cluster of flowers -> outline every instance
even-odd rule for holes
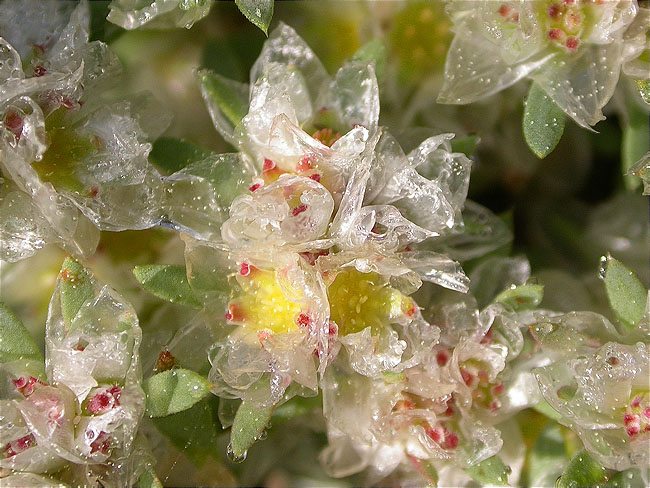
[[[20,359],[0,364],[1,399],[0,436],[0,467],[12,474],[2,480],[5,486],[49,486],[52,480],[37,475],[57,472],[60,480],[83,486],[132,486],[147,463],[151,463],[136,437],[139,422],[144,412],[145,396],[140,384],[141,378],[138,355],[141,333],[135,311],[115,292],[106,286],[101,286],[75,261],[67,259],[60,274],[50,305],[47,324],[45,370],[41,361]],[[87,298],[84,302],[72,300],[68,296],[72,287],[83,289]]]
[[[249,112],[234,125],[205,92],[217,130],[240,151],[240,182],[249,179],[241,193],[234,198],[219,235],[196,231],[184,236],[189,283],[209,296],[206,306],[225,317],[212,327],[219,338],[210,353],[213,393],[263,407],[281,404],[295,395],[312,396],[321,391],[330,444],[322,456],[323,465],[333,476],[345,476],[370,468],[373,477],[384,478],[398,467],[432,461],[451,470],[471,466],[497,453],[503,444],[495,425],[540,399],[529,360],[516,364],[522,350],[527,313],[497,302],[479,311],[459,264],[439,250],[467,258],[487,252],[485,233],[494,247],[500,246],[498,219],[469,201],[464,213],[478,228],[471,232],[462,223],[471,163],[464,154],[451,152],[451,133],[430,137],[407,154],[386,130],[379,126],[378,83],[371,63],[351,60],[331,79],[305,42],[285,24],[271,34],[253,68]],[[427,297],[423,281],[452,290],[445,300]],[[421,288],[422,302],[411,296]]]
[[[469,280],[457,261],[480,256],[504,244],[503,224],[486,210],[466,199],[471,162],[464,154],[451,151],[453,134],[432,135],[407,153],[387,130],[379,126],[379,88],[372,63],[353,58],[331,78],[313,52],[291,28],[282,24],[271,34],[251,72],[251,86],[225,81],[232,93],[249,93],[250,107],[241,120],[221,109],[204,84],[204,96],[217,129],[239,152],[210,157],[164,178],[148,163],[149,138],[160,134],[168,122],[142,97],[114,100],[108,91],[118,77],[119,63],[104,43],[88,41],[88,3],[0,3],[0,166],[5,177],[0,190],[1,259],[19,261],[51,242],[82,258],[95,252],[100,230],[142,229],[160,224],[182,232],[189,284],[201,297],[215,343],[209,350],[210,378],[215,395],[271,408],[296,396],[322,395],[329,444],[321,459],[332,476],[345,476],[365,470],[377,481],[400,468],[430,478],[434,471],[449,484],[464,482],[462,470],[500,452],[510,416],[540,401],[542,395],[604,466],[617,470],[649,463],[648,312],[634,332],[620,333],[604,318],[594,314],[532,311],[538,300],[526,300],[528,273],[518,260],[504,260],[504,266],[517,269],[501,284],[517,286],[478,302],[469,292]],[[144,407],[137,360],[140,332],[134,311],[116,294],[70,263],[60,276],[48,316],[46,376],[25,363],[3,363],[0,466],[14,471],[15,484],[65,465],[75,483],[97,478],[120,487],[137,479],[134,456],[145,456],[134,439]],[[446,66],[456,72],[448,82],[476,97],[493,92],[531,75],[566,112],[584,125],[596,123],[620,71],[638,62],[647,30],[647,14],[633,2],[453,2],[451,10],[460,26]],[[583,94],[570,76],[581,63],[614,63],[588,83],[596,91]],[[90,290],[83,303],[66,303],[66,285]],[[523,452],[507,460],[513,472],[521,469]],[[514,58],[494,63],[506,51]],[[445,91],[456,102],[471,101]]]
[[[448,3],[448,11],[454,23],[455,36],[447,56],[445,70],[445,83],[438,99],[442,103],[466,104],[498,92],[525,78],[533,79],[563,111],[580,125],[588,128],[603,119],[602,109],[612,96],[622,72],[633,79],[650,81],[650,9],[639,6],[637,0],[555,0],[529,1],[525,0],[501,2],[479,0]]]

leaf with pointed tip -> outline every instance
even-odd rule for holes
[[[538,306],[542,302],[544,288],[543,285],[529,284],[525,284],[504,290],[495,298],[495,302],[498,302],[515,311],[519,311],[532,309]]]
[[[561,476],[556,482],[556,488],[566,488],[594,486],[599,485],[607,481],[608,477],[608,471],[591,457],[585,450],[580,450],[571,460]]]
[[[354,54],[351,59],[352,61],[367,62],[373,63],[376,75],[378,80],[382,79],[386,62],[386,48],[383,42],[378,39],[375,39],[361,46]]]
[[[247,85],[229,79],[208,70],[199,70],[198,77],[203,98],[212,114],[215,110],[219,110],[233,126],[236,126],[248,112],[248,89]]]
[[[511,468],[504,464],[502,460],[497,456],[492,456],[476,465],[465,469],[465,472],[476,481],[484,485],[495,485],[502,486],[508,484],[508,476],[511,472]]]
[[[72,321],[83,305],[94,297],[93,276],[86,268],[73,258],[68,257],[64,261],[59,276],[61,307],[61,311],[66,325],[70,325]]]
[[[156,140],[149,155],[150,161],[160,169],[168,173],[173,173],[180,170],[197,161],[202,161],[211,156],[216,155],[211,151],[203,148],[199,146],[184,140],[168,137],[162,137]]]
[[[257,407],[246,402],[242,402],[237,412],[231,429],[230,448],[230,452],[235,459],[245,457],[248,450],[260,436],[263,433],[269,422],[273,411],[273,407]]]
[[[173,369],[156,374],[145,381],[143,386],[147,399],[147,413],[152,417],[159,417],[177,413],[190,408],[195,404],[210,394],[211,383],[202,376],[190,370],[184,369]]]
[[[554,150],[561,138],[564,131],[566,117],[564,113],[550,98],[539,85],[533,82],[525,102],[523,122],[524,137],[529,147],[538,158],[543,159]]]
[[[268,34],[269,25],[272,19],[274,7],[274,0],[234,0],[239,9],[249,21],[262,30],[266,34]]]
[[[623,326],[628,330],[633,329],[644,315],[648,292],[636,275],[619,261],[609,255],[605,259],[603,277],[606,291],[610,305],[616,317]]]
[[[189,409],[168,416],[152,418],[152,422],[160,432],[170,440],[174,446],[185,454],[198,466],[202,466],[212,455],[210,446],[216,446],[218,434],[221,429],[213,414],[211,404],[217,401],[216,396],[209,396],[204,400],[197,403]]]
[[[137,488],[164,488],[161,482],[156,475],[155,471],[151,468],[147,468],[139,477],[137,483]]]
[[[25,327],[15,314],[2,302],[0,302],[0,363],[5,363],[17,360],[26,360],[43,361],[43,357],[40,350]]]
[[[196,308],[201,308],[203,302],[190,286],[187,277],[185,267],[180,265],[142,265],[134,267],[133,274],[145,290],[160,298],[171,302],[190,306]]]

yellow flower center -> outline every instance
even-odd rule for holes
[[[372,333],[376,334],[393,320],[400,315],[412,316],[416,311],[414,301],[393,288],[377,273],[362,273],[354,269],[347,269],[338,273],[328,289],[328,295],[330,306],[330,318],[339,326],[339,335],[344,335],[359,332],[368,327],[372,327]]]

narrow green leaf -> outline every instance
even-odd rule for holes
[[[274,4],[274,0],[234,0],[239,9],[249,21],[262,30],[266,34],[268,34],[268,28],[273,16]]]
[[[147,397],[147,413],[152,417],[160,417],[180,412],[188,409],[210,394],[210,382],[202,376],[192,371],[184,369],[173,369],[156,374],[144,381],[143,388]]]
[[[476,481],[482,484],[498,485],[502,486],[508,484],[508,477],[511,472],[510,467],[506,466],[498,456],[493,456],[474,466],[465,469],[465,472]]]
[[[201,70],[198,74],[200,84],[203,97],[212,113],[215,108],[221,111],[232,125],[236,126],[246,114],[248,111],[248,93],[247,86],[238,82],[228,79],[218,74],[205,70]]]
[[[600,484],[606,482],[608,478],[608,474],[607,470],[594,460],[585,450],[581,450],[571,460],[561,476],[556,483],[556,488],[567,488],[595,486]]]
[[[502,304],[515,311],[519,311],[532,309],[538,306],[542,302],[544,288],[543,285],[531,284],[526,284],[507,289],[502,292],[496,297],[495,301]]]
[[[172,302],[190,306],[196,308],[201,308],[202,304],[202,300],[193,290],[188,282],[185,267],[180,265],[141,265],[134,268],[133,272],[135,277],[141,284],[145,290],[162,299]]]
[[[64,260],[59,276],[59,280],[62,314],[65,322],[68,326],[77,314],[84,303],[92,299],[94,295],[93,278],[90,272],[83,267],[79,262],[69,257]]]
[[[17,360],[28,360],[43,361],[43,357],[40,350],[27,330],[15,314],[2,302],[0,302],[0,363],[5,363]]]
[[[623,127],[623,135],[621,149],[622,168],[624,176],[624,182],[627,188],[634,191],[642,183],[636,178],[627,174],[630,170],[650,149],[650,121],[645,111],[640,108],[635,100],[632,100],[627,103],[628,123]]]
[[[538,158],[543,159],[554,150],[561,138],[564,130],[566,117],[562,110],[553,102],[539,85],[533,83],[528,94],[524,107],[523,128],[525,139],[529,147]]]
[[[151,420],[158,430],[170,440],[176,448],[183,452],[199,467],[203,465],[216,449],[218,433],[221,429],[212,413],[211,402],[216,402],[216,396],[211,396],[188,409],[178,413],[163,417],[152,418]]]
[[[212,152],[192,143],[179,139],[168,137],[161,137],[155,141],[149,156],[151,162],[160,169],[168,173],[173,173],[180,170],[193,163],[205,160],[206,158],[216,155]]]
[[[273,407],[257,407],[243,401],[236,413],[231,430],[231,435],[229,449],[229,455],[235,460],[241,459],[245,458],[247,451],[262,434],[269,422],[273,411]]]
[[[377,38],[361,46],[351,58],[354,61],[367,62],[371,62],[374,64],[375,72],[378,80],[382,80],[386,62],[386,48],[383,42]]]
[[[601,277],[603,277],[606,291],[610,305],[616,317],[627,330],[634,328],[644,315],[647,297],[647,290],[635,274],[612,256],[608,255],[607,258],[603,258]]]
[[[155,471],[151,468],[147,468],[140,476],[137,483],[137,488],[164,488],[161,482],[156,475]]]

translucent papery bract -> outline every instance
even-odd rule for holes
[[[327,229],[334,206],[334,202],[328,190],[320,184],[308,178],[298,176],[282,175],[277,181],[261,188],[249,195],[241,195],[234,200],[230,210],[230,218],[222,225],[222,239],[235,249],[244,246],[261,246],[305,243],[321,237]]]
[[[648,55],[650,51],[650,9],[639,7],[639,11],[633,22],[625,33],[625,46],[624,57],[627,61],[623,66],[623,70],[625,74],[633,78],[640,79],[650,79],[650,59]]]
[[[48,477],[30,473],[15,473],[3,478],[3,486],[10,488],[65,488],[67,485]]]
[[[114,383],[127,386],[139,384],[141,374],[137,353],[141,338],[141,333],[135,311],[122,297],[105,285],[101,288],[93,281],[93,296],[84,303],[69,324],[64,321],[61,305],[61,280],[77,278],[63,275],[59,280],[51,301],[48,316],[46,346],[46,365],[49,377],[54,381],[63,383],[74,391],[80,402],[85,399],[91,389],[102,383]]]
[[[408,366],[402,362],[402,356],[407,346],[405,340],[400,340],[397,332],[388,327],[375,334],[370,333],[372,328],[368,327],[359,332],[348,334],[338,339],[347,350],[350,366],[357,372],[365,376],[374,377],[385,371],[391,371],[400,366]]]
[[[373,66],[370,64],[358,62],[348,62],[339,69],[326,91],[322,92],[316,103],[319,109],[325,108],[332,111],[338,119],[336,129],[349,130],[356,126],[361,126],[374,131],[378,124],[380,108],[378,84]]]
[[[55,41],[60,35],[70,18],[71,12],[75,5],[71,2],[42,2],[38,0],[8,0],[0,8],[0,30],[6,39],[10,39],[12,44],[22,57],[27,57],[34,45],[48,45]]]
[[[425,241],[416,247],[423,249],[430,249],[442,252],[453,259],[464,261],[476,258],[507,245],[512,239],[512,235],[506,223],[486,208],[470,200],[466,200],[462,212],[462,222],[457,225],[443,236]]]
[[[389,134],[384,133],[378,143],[376,161],[373,165],[366,202],[381,203],[390,203],[399,209],[406,218],[435,235],[440,235],[461,222],[461,209],[466,197],[471,163],[462,153],[451,153],[448,141],[454,137],[449,133],[427,139],[406,157],[397,143]]]
[[[252,69],[250,79],[255,81],[261,78],[267,71],[270,64],[277,63],[299,70],[305,81],[312,99],[315,99],[329,78],[326,71],[314,53],[304,41],[292,28],[281,22],[278,27],[272,31]]]
[[[46,446],[59,456],[73,463],[83,463],[84,459],[75,448],[73,439],[75,427],[74,422],[78,413],[78,406],[73,392],[64,386],[53,387],[49,386],[42,386],[35,389],[31,395],[17,405],[31,432],[35,437],[38,444]]]
[[[213,392],[231,398],[241,398],[259,405],[269,406],[280,402],[283,396],[297,394],[311,396],[317,389],[317,356],[323,363],[329,359],[330,328],[328,324],[329,311],[324,286],[312,268],[297,255],[278,255],[275,264],[279,267],[268,269],[258,268],[260,261],[252,260],[242,261],[240,273],[232,279],[232,292],[226,315],[228,322],[236,324],[236,328],[216,344],[210,358],[211,365],[210,378],[214,384]]]
[[[522,256],[509,258],[495,257],[491,257],[484,260],[475,267],[470,276],[472,292],[480,306],[484,306],[492,302],[498,294],[512,286],[518,286],[524,284],[530,276],[530,264],[526,258]]]
[[[572,59],[570,63],[565,59],[558,57],[547,62],[542,70],[535,72],[531,76],[557,105],[580,125],[586,128],[604,119],[601,109],[611,98],[619,78],[623,49],[622,43],[618,42],[612,44],[585,46],[577,59]]]
[[[251,180],[253,173],[240,154],[223,154],[194,163],[163,179],[165,190],[162,208],[163,219],[170,222],[175,226],[179,226],[198,239],[212,242],[221,241],[221,225],[228,217],[229,208],[234,199],[245,191]]]
[[[317,388],[316,366],[313,353],[314,347],[307,344],[303,333],[287,333],[260,338],[257,331],[251,331],[241,328],[229,335],[225,342],[217,345],[210,358],[212,366],[209,376],[215,394],[228,398],[240,398],[248,402],[261,406],[269,406],[279,403],[285,395],[287,389],[294,381],[305,388],[315,392]]]
[[[568,357],[578,354],[590,354],[607,342],[611,341],[622,342],[624,340],[607,318],[592,312],[571,312],[563,315],[540,311],[541,312],[533,312],[532,322],[529,327],[529,331],[533,337],[543,348],[547,354],[552,353],[556,356],[563,357]]]
[[[650,407],[650,383],[648,376],[650,360],[646,345],[642,343],[630,346],[609,342],[590,355],[566,361],[562,360],[535,371],[542,393],[551,406],[560,413],[567,424],[576,431],[591,454],[607,468],[621,470],[636,466],[647,466],[650,452],[650,420],[647,415]]]
[[[17,471],[27,471],[35,473],[41,473],[60,468],[64,462],[52,447],[48,438],[38,440],[32,431],[31,426],[25,420],[18,406],[20,402],[0,399],[0,444],[4,447],[0,460],[0,467]],[[71,422],[75,411],[65,413],[69,416],[66,422]]]
[[[446,59],[445,68],[445,81],[437,100],[443,103],[462,104],[469,103],[493,94],[510,86],[542,66],[556,54],[541,51],[542,33],[537,31],[538,27],[528,14],[533,7],[523,2],[515,2],[523,10],[518,14],[525,27],[518,31],[518,26],[507,25],[507,21],[495,18],[500,4],[493,2],[480,1],[478,2],[454,2],[452,9],[456,8],[458,12],[453,15],[456,35],[453,40]]]
[[[120,389],[115,403],[97,415],[88,415],[89,411],[82,417],[75,430],[75,449],[85,457],[95,463],[105,462],[109,457],[113,460],[123,460],[128,457],[137,432],[137,428],[145,408],[145,396],[139,385],[133,385]],[[88,411],[90,405],[96,404],[98,396],[108,396],[112,386],[92,390],[85,405]],[[103,435],[106,441],[101,441]]]
[[[193,1],[183,0],[112,0],[107,20],[127,29],[134,29],[146,25],[151,28],[168,28],[179,27],[190,28],[193,24],[207,15],[214,0],[197,0]]]

